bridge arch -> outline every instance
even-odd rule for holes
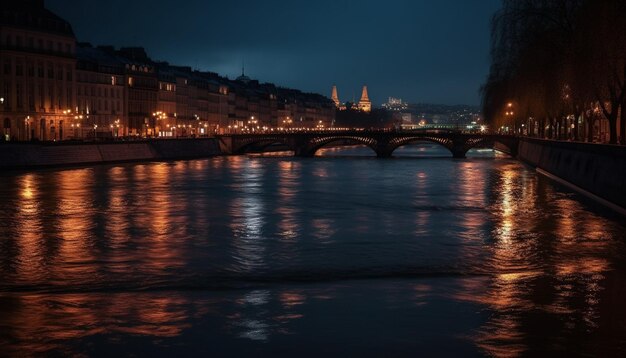
[[[455,151],[453,150],[454,144],[451,139],[445,137],[425,136],[411,136],[409,137],[399,137],[391,139],[387,147],[386,151],[385,156],[391,156],[394,151],[399,148],[406,145],[420,141],[424,142],[428,142],[438,144],[443,147],[450,151],[453,156]]]
[[[334,142],[347,141],[356,142],[364,145],[368,147],[374,151],[374,153],[378,154],[378,141],[372,137],[366,136],[335,135],[333,136],[325,136],[315,137],[310,140],[300,153],[296,153],[297,155],[310,157],[314,156],[317,151],[323,147],[329,144]]]
[[[289,149],[289,151],[296,151],[292,144],[286,138],[277,136],[270,136],[272,137],[247,138],[241,142],[236,144],[238,145],[233,149],[233,154],[244,154],[249,152],[253,148],[257,148],[262,151],[270,145],[279,144],[287,146]]]
[[[478,147],[483,146],[490,146],[495,149],[505,149],[501,151],[508,153],[512,158],[517,156],[519,142],[517,138],[513,137],[486,136],[485,136],[483,137],[471,138],[467,140],[466,144],[467,150]],[[500,144],[503,148],[496,148],[496,144]]]

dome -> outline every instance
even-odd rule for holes
[[[242,73],[242,75],[238,76],[236,79],[236,81],[239,81],[247,84],[248,83],[252,80],[249,77]]]

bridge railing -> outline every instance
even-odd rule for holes
[[[352,134],[356,133],[363,134],[375,134],[390,133],[403,135],[420,134],[458,134],[487,135],[507,137],[517,137],[514,135],[506,135],[485,131],[446,129],[415,129],[411,130],[391,128],[328,128],[320,129],[312,128],[310,129],[285,129],[279,130],[273,129],[250,131],[236,132],[220,134],[223,136],[243,136],[270,135],[296,134],[313,135],[344,134]]]

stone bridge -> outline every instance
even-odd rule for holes
[[[344,145],[362,144],[371,148],[380,158],[391,157],[394,150],[404,145],[419,141],[427,141],[437,143],[448,149],[454,158],[464,158],[468,150],[477,147],[493,147],[496,142],[500,144],[499,149],[503,149],[515,157],[517,153],[519,141],[517,137],[508,135],[473,133],[465,133],[454,131],[430,131],[420,132],[380,130],[351,130],[337,131],[326,130],[322,131],[290,132],[280,132],[218,135],[218,138],[222,152],[229,154],[244,154],[252,150],[261,151],[268,146],[277,144],[285,146],[294,152],[296,156],[307,157],[313,157],[317,150],[329,144]]]

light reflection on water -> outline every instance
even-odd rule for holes
[[[109,356],[116,352],[167,355],[183,352],[227,353],[233,355],[275,352],[302,354],[300,343],[317,342],[305,356],[346,353],[411,355],[415,352],[467,355],[515,356],[549,352],[559,354],[614,353],[626,344],[626,310],[620,299],[624,292],[624,228],[619,219],[541,177],[518,162],[504,158],[472,158],[465,160],[438,158],[355,159],[352,154],[371,156],[370,149],[354,147],[342,152],[338,148],[324,149],[316,159],[240,157],[2,174],[0,194],[0,348],[14,356],[26,352]],[[397,156],[447,156],[445,151],[429,144],[398,149]]]

